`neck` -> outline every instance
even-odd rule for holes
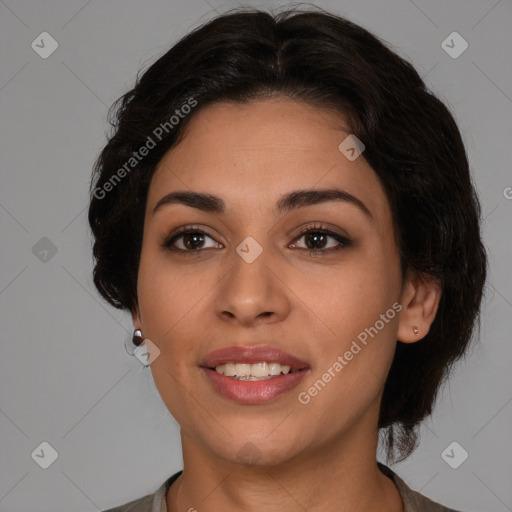
[[[270,512],[304,510],[311,512],[363,512],[377,510],[393,512],[403,512],[403,506],[399,493],[393,482],[378,469],[376,455],[378,433],[366,431],[359,426],[351,431],[321,446],[310,447],[282,463],[274,465],[243,465],[234,463],[207,451],[191,437],[182,431],[182,441],[184,468],[183,473],[171,487],[167,495],[167,511],[174,512],[181,510],[198,510],[205,512],[234,509],[240,509],[250,512],[264,510]]]

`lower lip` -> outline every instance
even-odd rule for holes
[[[244,381],[231,378],[219,373],[212,369],[202,367],[203,370],[216,391],[225,397],[241,404],[262,404],[274,400],[280,396],[296,387],[304,377],[308,370],[302,370],[284,375],[277,376],[266,380],[254,381]]]

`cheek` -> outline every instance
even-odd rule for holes
[[[196,273],[190,272],[183,272],[182,266],[169,264],[165,257],[157,252],[143,249],[138,274],[137,290],[142,323],[148,336],[153,336],[155,340],[164,337],[161,341],[165,341],[179,325],[183,324],[182,320],[188,315],[193,314],[193,307],[209,289],[203,278]]]
[[[142,252],[138,278],[138,297],[144,336],[152,340],[160,350],[160,355],[150,366],[151,371],[156,388],[167,408],[182,426],[205,419],[201,417],[192,421],[190,409],[194,402],[189,402],[190,384],[188,373],[191,361],[195,361],[198,347],[191,341],[197,338],[194,334],[196,308],[201,304],[199,295],[201,284],[200,279],[195,275],[185,276],[174,266],[163,263],[161,257],[149,252]]]
[[[312,375],[299,391],[304,392],[301,403],[310,400],[309,404],[303,408],[316,417],[319,424],[328,425],[324,428],[334,434],[341,425],[348,425],[372,407],[382,391],[394,355],[398,325],[399,303],[382,288],[380,283],[368,280],[368,285],[361,281],[355,272],[346,278],[344,289],[333,291],[329,296],[329,305],[323,308],[322,323],[329,328],[321,330],[327,335],[319,335],[310,332],[317,348],[314,353],[316,362]]]
[[[197,361],[197,354],[203,350],[201,344],[206,338],[201,329],[204,329],[205,299],[215,285],[215,276],[209,281],[207,274],[198,272],[191,267],[184,270],[183,266],[170,264],[163,255],[153,251],[142,252],[139,269],[138,284],[139,305],[144,336],[152,340],[160,350],[160,355],[150,366],[156,386],[168,408],[180,416],[180,411],[183,406],[183,383],[190,381],[190,371]]]
[[[356,336],[361,330],[374,324],[393,304],[399,298],[401,284],[398,263],[394,258],[389,258],[384,255],[382,248],[375,247],[361,252],[357,258],[352,258],[344,265],[340,265],[336,272],[318,279],[314,279],[309,275],[301,275],[297,293],[328,327],[327,332],[336,338],[345,340]]]
[[[401,284],[398,260],[382,247],[373,247],[362,252],[359,258],[353,258],[350,265],[340,266],[339,271],[329,284],[319,283],[312,288],[309,283],[308,303],[321,320],[321,333],[314,342],[320,349],[315,356],[318,362],[315,372],[317,378],[330,370],[337,375],[333,380],[344,383],[339,387],[330,385],[331,398],[335,400],[338,395],[343,395],[346,401],[367,392],[369,400],[384,382],[395,351],[399,312],[402,306],[398,302]],[[304,278],[301,286],[305,291],[308,286],[308,280]],[[333,368],[337,360],[343,368],[338,365]],[[338,361],[338,356],[342,356],[342,361]]]
[[[398,325],[399,303],[385,294],[368,294],[366,289],[347,288],[346,293],[341,293],[331,297],[329,308],[324,310],[322,317],[323,323],[329,327],[325,330],[326,336],[316,340],[316,346],[322,347],[316,356],[319,362],[316,372],[323,373],[333,366],[340,355],[343,359],[341,363],[344,370],[339,372],[350,378],[349,382],[367,378],[369,370],[384,379],[395,349]]]

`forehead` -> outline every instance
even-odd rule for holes
[[[352,162],[344,156],[338,147],[350,133],[347,123],[341,114],[291,99],[254,100],[244,104],[223,102],[207,106],[194,113],[181,142],[164,155],[154,174],[148,195],[148,209],[153,207],[162,196],[174,190],[212,193],[223,198],[229,208],[231,203],[239,211],[242,203],[265,209],[274,205],[278,197],[293,190],[335,187],[341,188],[361,199],[374,214],[383,215],[388,207],[384,192],[374,171],[361,156]]]

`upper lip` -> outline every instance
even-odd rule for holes
[[[253,364],[261,362],[276,362],[282,365],[286,365],[290,366],[291,370],[299,370],[309,368],[307,363],[279,349],[268,346],[229,346],[209,353],[203,360],[199,366],[211,368],[227,363],[240,363]]]

